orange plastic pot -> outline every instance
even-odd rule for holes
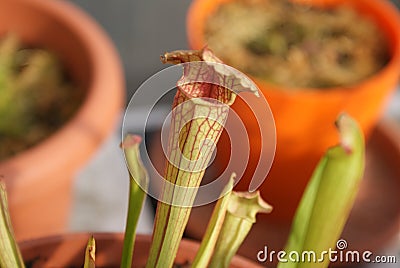
[[[30,264],[30,267],[82,267],[86,245],[90,235],[88,234],[68,234],[31,240],[20,243],[21,253],[26,264]],[[96,267],[119,267],[121,257],[123,242],[123,234],[115,233],[99,233],[94,235],[96,242]],[[136,238],[132,267],[144,267],[146,263],[151,243],[151,237],[146,235],[138,235]],[[199,243],[185,239],[183,239],[179,247],[176,259],[176,264],[184,265],[193,261],[199,247]],[[239,268],[243,267],[252,268],[258,268],[263,267],[238,255],[233,257],[230,268]]]
[[[124,81],[122,67],[113,45],[100,27],[82,11],[66,1],[18,0],[0,0],[0,35],[10,32],[16,33],[25,44],[46,48],[56,53],[77,85],[85,91],[85,100],[73,118],[54,134],[36,146],[0,163],[0,179],[5,181],[8,193],[10,213],[17,239],[24,239],[58,233],[66,231],[71,204],[73,180],[75,175],[117,125],[124,103]]]
[[[277,143],[275,159],[267,179],[261,187],[262,194],[276,209],[268,216],[270,220],[287,221],[292,218],[303,191],[315,166],[325,150],[338,142],[337,133],[334,126],[334,122],[340,112],[347,112],[358,121],[367,138],[380,117],[386,101],[395,88],[399,78],[400,68],[400,21],[399,14],[395,6],[384,0],[375,1],[367,0],[309,0],[305,2],[327,7],[345,4],[373,20],[387,39],[390,51],[390,61],[380,72],[356,85],[325,90],[306,88],[289,89],[271,85],[256,78],[253,78],[268,101],[275,120],[277,135]],[[215,12],[219,5],[232,0],[194,0],[190,8],[187,19],[187,32],[190,46],[195,49],[199,49],[206,45],[204,30],[207,19]],[[260,153],[270,153],[262,149],[260,143],[259,129],[251,110],[239,98],[232,107],[239,115],[245,124],[250,140],[250,159],[244,176],[238,185],[238,189],[247,189],[248,185],[258,161]],[[220,151],[226,152],[230,145],[228,138],[224,135],[217,146]],[[222,153],[216,157],[220,168],[224,167],[229,159],[229,155]],[[239,145],[233,148],[233,153],[240,153],[249,148],[243,148]],[[250,106],[253,110],[261,107],[254,107],[250,100]]]

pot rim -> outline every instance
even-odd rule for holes
[[[75,233],[67,233],[63,234],[53,235],[26,240],[18,242],[21,251],[27,250],[32,247],[37,247],[43,246],[49,243],[52,244],[62,241],[63,239],[67,239],[68,241],[79,240],[87,241],[92,234],[97,241],[104,240],[112,240],[123,241],[124,237],[124,233],[106,232],[96,232],[92,233],[84,232],[77,232]],[[244,257],[237,255],[235,255],[232,260],[236,267],[253,267],[257,268],[262,266]],[[200,245],[199,241],[194,240],[186,238],[182,238],[180,248],[186,248],[190,249],[189,251],[197,251]],[[152,236],[145,234],[136,234],[135,246],[137,242],[147,243],[151,243]],[[82,256],[84,256],[84,252],[82,250]],[[98,246],[102,246],[99,243]]]

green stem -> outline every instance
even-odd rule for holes
[[[192,268],[207,268],[209,262],[211,258],[219,235],[224,221],[230,198],[233,186],[234,180],[237,174],[232,174],[231,179],[225,187],[222,193],[224,196],[219,199],[215,206],[214,210],[203,238],[202,242],[194,260],[192,264]]]
[[[273,208],[262,199],[258,191],[253,193],[245,192],[232,192],[230,197],[226,214],[214,251],[213,255],[208,266],[206,267],[217,268],[229,267],[231,260],[243,242],[256,220],[256,213],[270,213]]]
[[[144,186],[147,190],[148,182],[148,176],[146,171],[140,158],[139,145],[142,139],[138,136],[128,135],[124,140],[121,146],[124,150],[130,176],[129,200],[127,217],[121,263],[121,267],[126,268],[131,267],[135,240],[136,236],[136,230],[138,222],[145,198],[146,194],[140,185]]]
[[[84,268],[95,268],[95,263],[96,245],[95,240],[93,236],[91,236],[88,241],[85,252],[85,255]]]
[[[15,239],[14,234],[11,223],[10,214],[9,216],[7,197],[6,191],[4,183],[0,180],[0,207],[1,211],[0,220],[0,267],[3,268],[11,268],[9,267],[21,268],[25,267],[22,257]]]

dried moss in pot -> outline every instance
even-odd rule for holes
[[[206,39],[209,47],[226,63],[244,72],[271,83],[291,88],[328,88],[352,85],[364,80],[379,71],[387,62],[389,58],[388,48],[385,39],[375,24],[367,18],[359,15],[351,8],[344,5],[335,8],[325,9],[284,0],[234,0],[220,5],[218,10],[210,16],[205,27]]]
[[[23,48],[17,36],[9,34],[0,41],[0,156],[0,160],[7,158],[32,146],[44,139],[54,132],[74,114],[83,99],[83,92],[74,85],[63,68],[58,58],[52,52],[38,48]]]

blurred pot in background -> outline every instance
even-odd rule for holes
[[[268,101],[275,119],[277,134],[277,148],[274,163],[265,183],[261,187],[262,194],[272,205],[279,204],[272,214],[264,217],[277,222],[290,222],[312,170],[325,150],[337,142],[337,136],[332,123],[338,114],[345,111],[358,121],[367,138],[379,119],[387,99],[394,90],[399,78],[400,66],[400,21],[397,9],[386,1],[360,0],[356,1],[332,0],[296,1],[312,4],[310,7],[296,6],[289,2],[275,1],[264,1],[194,0],[188,14],[187,29],[189,43],[192,48],[199,49],[207,44],[225,62],[248,74],[257,84]],[[248,97],[249,106],[239,98],[232,107],[239,115],[246,127],[250,142],[250,158],[244,176],[236,188],[247,189],[259,159],[260,153],[271,153],[262,148],[259,125],[252,114],[261,108],[254,105],[255,101]],[[383,58],[375,67],[367,68],[371,72],[365,72],[365,57],[352,57],[370,45],[383,49],[377,52]],[[340,60],[334,46],[329,55],[321,55],[331,44],[317,35],[319,27],[329,23],[333,28],[327,33],[340,49],[348,44]],[[227,135],[223,135],[218,145],[219,153],[216,160],[220,170],[224,169],[230,157],[226,152],[230,145]],[[315,26],[313,35],[317,36],[315,42],[311,42],[302,28],[303,23]],[[365,37],[372,33],[365,30],[371,30],[375,41],[379,33],[383,34],[381,43],[373,44],[365,43]],[[328,58],[333,57],[335,62],[345,66],[349,72],[338,69],[329,69]],[[309,61],[297,59],[305,56],[298,47],[302,47],[315,56]],[[227,5],[235,2],[248,4],[254,8],[246,10]],[[317,12],[319,8],[330,10],[324,15],[314,15],[312,22],[307,20],[307,16]],[[347,35],[353,35],[359,39],[359,46],[353,46]],[[275,31],[268,29],[259,29],[267,23],[276,23]],[[235,12],[235,8],[241,14],[230,22],[228,12]],[[301,14],[292,16],[278,5],[282,5]],[[236,47],[244,45],[254,53],[253,56]],[[232,153],[240,153],[249,148],[232,147]],[[287,61],[267,57],[274,53]],[[319,16],[325,16],[326,21],[314,21]],[[312,69],[304,70],[315,63],[321,64]],[[375,25],[377,29],[375,33],[368,25]],[[355,70],[359,70],[364,76],[356,76]],[[264,10],[271,11],[269,17],[263,14]],[[308,75],[311,83],[303,82]],[[302,72],[306,73],[304,77],[296,77]],[[336,15],[344,16],[344,19],[335,18]],[[341,7],[337,12],[331,9],[337,7]],[[254,27],[249,27],[249,23],[254,23]],[[263,72],[271,71],[263,77]],[[258,21],[257,17],[267,21]]]
[[[11,216],[17,239],[23,239],[47,235],[66,231],[71,203],[73,179],[75,175],[117,125],[124,103],[124,83],[122,67],[116,52],[111,42],[100,27],[83,12],[67,2],[62,1],[18,0],[0,0],[0,35],[13,34],[20,38],[23,45],[30,48],[40,48],[53,53],[59,59],[72,83],[78,88],[82,97],[81,103],[72,117],[49,136],[35,145],[6,159],[0,160],[0,177],[6,182]],[[71,103],[58,103],[60,111]]]

